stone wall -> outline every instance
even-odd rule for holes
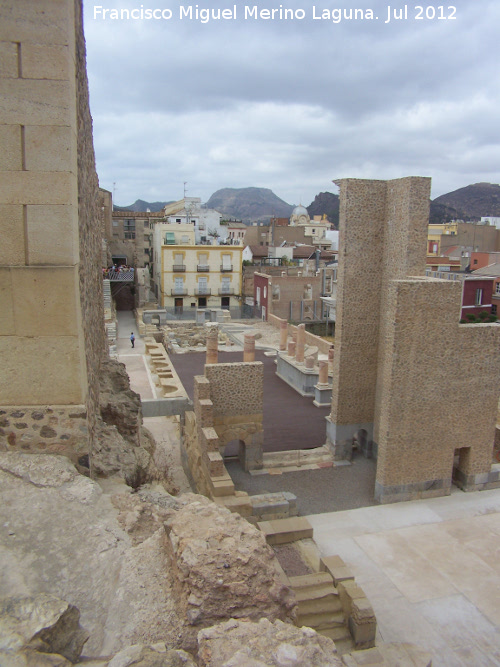
[[[104,323],[104,310],[100,256],[103,236],[102,229],[101,212],[99,208],[99,187],[95,164],[92,130],[92,121],[89,104],[85,41],[83,31],[83,0],[75,0],[76,81],[78,198],[79,241],[80,261],[79,270],[81,315],[84,335],[87,382],[88,387],[86,401],[89,438],[89,451],[91,455],[96,435],[96,419],[99,412],[99,372],[101,361],[107,354],[107,344]]]
[[[0,135],[4,149],[0,158],[0,216],[4,237],[0,254],[0,350],[3,366],[0,381],[0,405],[6,410],[13,406],[25,412],[36,406],[76,406],[70,412],[86,407],[89,438],[92,443],[98,409],[98,372],[101,357],[106,353],[100,268],[102,240],[87,86],[81,0],[58,2],[42,0],[38,2],[18,2],[0,6],[0,48],[2,67],[0,71]]]
[[[79,457],[88,453],[87,440],[88,433],[86,409],[84,405],[66,406],[31,406],[3,408],[0,412],[0,451],[19,451],[27,453],[39,453],[60,454],[67,455],[76,465]]]
[[[354,437],[366,441],[365,454],[378,454],[375,496],[381,503],[450,493],[452,473],[458,485],[466,489],[490,488],[499,484],[498,471],[491,470],[500,365],[498,352],[500,329],[496,324],[459,325],[461,286],[453,281],[424,278],[430,181],[423,178],[409,178],[392,181],[361,181],[350,179],[341,181],[340,210],[340,247],[337,292],[337,317],[331,416],[326,432],[337,458],[348,458]]]

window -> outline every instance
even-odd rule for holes
[[[492,304],[491,310],[491,314],[497,316],[497,306],[496,304]]]
[[[149,228],[149,223],[148,221],[144,221],[144,228]]]
[[[482,303],[483,289],[476,289],[475,298],[475,305],[481,305]]]
[[[181,218],[177,218],[176,221],[176,223],[181,223]]]
[[[478,262],[478,260],[476,259],[474,259],[473,263],[475,266]]]
[[[118,227],[119,223],[118,220],[114,219],[112,221],[112,226],[114,227]]]
[[[496,283],[495,292],[496,294],[500,294],[500,282],[498,282]]]
[[[135,239],[135,220],[132,220],[128,219],[124,221],[124,235],[125,239]]]

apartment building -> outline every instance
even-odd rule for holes
[[[160,223],[154,226],[153,237],[153,287],[160,307],[173,308],[181,311],[187,308],[232,308],[240,305],[242,278],[242,246],[215,245],[195,244],[195,233],[193,225],[179,224],[168,225]]]

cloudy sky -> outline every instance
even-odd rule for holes
[[[500,2],[496,0],[456,0],[456,5],[390,5],[380,0],[323,0],[314,5],[307,0],[264,0],[258,5],[231,0],[199,0],[198,5],[172,0],[84,0],[90,97],[98,172],[101,186],[115,192],[115,204],[126,205],[140,198],[150,201],[180,199],[183,194],[183,182],[187,180],[187,194],[207,200],[218,188],[268,187],[287,202],[309,204],[319,191],[336,191],[331,179],[343,177],[392,178],[413,175],[433,177],[432,198],[480,180],[499,183],[500,38]],[[111,10],[138,10],[138,17],[141,10],[162,10],[164,19],[114,18]],[[228,19],[196,17],[196,9],[227,10]],[[266,19],[265,11],[280,8],[293,11],[295,18]],[[245,15],[245,7],[265,13]],[[358,9],[357,18],[348,19],[350,9]],[[408,18],[396,19],[402,12],[406,6]]]

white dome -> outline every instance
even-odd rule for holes
[[[309,215],[307,209],[301,205],[300,205],[296,207],[295,208],[292,213],[292,216],[296,216],[299,217],[304,215],[308,217],[309,219]]]
[[[310,217],[307,210],[304,206],[300,205],[295,207],[291,215],[290,220],[290,226],[304,225],[310,222]]]

